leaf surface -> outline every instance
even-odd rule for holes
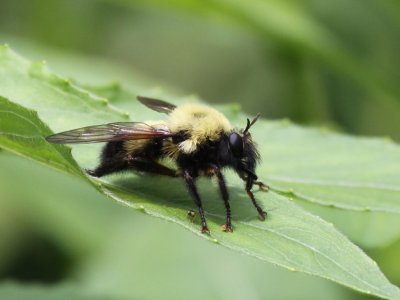
[[[397,145],[380,141],[362,140],[274,122],[260,121],[253,132],[265,160],[257,173],[274,188],[284,194],[256,192],[256,198],[270,214],[265,222],[258,221],[255,211],[243,190],[243,183],[232,173],[226,173],[231,195],[235,233],[231,234],[221,232],[220,225],[224,223],[224,210],[215,186],[205,180],[201,180],[199,189],[203,198],[212,235],[208,237],[199,233],[198,219],[192,224],[186,217],[186,210],[194,207],[179,179],[157,178],[130,174],[109,176],[100,180],[91,179],[92,184],[105,194],[118,201],[147,213],[182,225],[200,236],[227,247],[289,269],[323,277],[360,291],[389,299],[400,299],[400,290],[389,282],[374,262],[329,223],[309,213],[295,204],[284,192],[289,187],[281,177],[285,175],[307,180],[310,173],[314,171],[312,179],[329,180],[340,178],[344,171],[333,168],[324,171],[330,162],[346,162],[351,160],[341,155],[346,147],[354,147],[362,142],[366,153],[376,148],[386,157],[381,162],[387,163],[387,169],[381,168],[378,173],[371,177],[360,174],[351,175],[356,181],[375,182],[389,174],[394,177],[387,181],[383,180],[376,183],[392,186],[395,182],[396,169],[388,167],[400,152]],[[67,147],[45,143],[43,139],[50,129],[55,132],[90,125],[129,120],[129,115],[112,106],[106,99],[97,96],[49,72],[42,63],[32,64],[18,56],[6,47],[1,47],[0,52],[0,111],[5,111],[0,123],[0,145],[7,149],[50,165],[63,171],[82,176],[77,165],[84,167],[95,167],[100,145],[74,145],[71,157]],[[398,212],[398,203],[389,194],[383,205],[371,197],[366,204],[350,199],[351,208],[364,208],[367,204],[372,209]],[[323,147],[332,154],[320,158],[316,157],[317,150],[309,154],[314,156],[311,165],[304,165],[301,159],[303,154],[313,148]],[[238,126],[243,122],[243,115],[228,107],[225,111]],[[137,106],[133,113],[136,120],[152,115],[144,107]],[[339,194],[340,187],[330,190],[339,196],[320,201],[344,201]],[[303,141],[311,144],[306,146],[290,144]],[[311,195],[317,197],[324,192],[320,190]],[[280,163],[269,164],[280,156]],[[297,167],[289,164],[297,159]],[[367,158],[357,160],[364,163]],[[357,173],[355,168],[347,170]],[[335,152],[335,146],[341,147]]]

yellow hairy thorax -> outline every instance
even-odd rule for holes
[[[166,121],[145,121],[146,124],[156,128],[165,129],[169,129],[172,133],[176,133],[180,131],[187,131],[190,137],[177,145],[173,143],[171,138],[164,139],[163,149],[167,156],[175,159],[179,152],[192,153],[196,151],[199,144],[208,141],[215,141],[219,139],[223,133],[228,133],[231,129],[231,125],[225,116],[216,110],[208,106],[200,104],[184,104],[173,110]],[[150,141],[146,139],[136,140],[126,141],[124,144],[125,151],[134,154],[142,151]]]
[[[169,115],[168,126],[172,132],[186,131],[190,134],[190,138],[180,143],[179,146],[180,150],[185,153],[193,153],[201,143],[207,141],[215,141],[219,139],[222,133],[228,133],[231,129],[231,125],[225,116],[216,110],[208,106],[200,104],[186,104],[179,106]]]

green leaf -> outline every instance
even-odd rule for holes
[[[69,257],[79,255],[79,259],[74,263],[74,272],[68,276],[68,282],[74,282],[78,278],[79,285],[92,294],[122,299],[174,299],[186,298],[190,294],[191,300],[204,299],[257,299],[266,294],[272,299],[298,299],[319,300],[354,299],[354,294],[350,290],[321,278],[288,272],[284,269],[260,261],[246,255],[241,255],[208,242],[174,224],[154,219],[115,203],[84,182],[76,178],[8,153],[1,153],[0,158],[0,246],[0,272],[11,263],[20,261],[14,254],[26,247],[26,227],[31,233],[42,234],[53,242]],[[291,289],[281,289],[283,281]],[[225,275],[227,266],[229,267],[229,276]],[[24,220],[23,225],[17,220]],[[157,289],[153,288],[157,281]],[[189,265],[191,271],[187,272]]]
[[[400,147],[389,139],[356,137],[347,135],[334,133],[324,129],[308,129],[292,124],[286,120],[281,121],[260,121],[252,129],[252,134],[255,140],[260,145],[259,149],[264,162],[258,169],[259,174],[264,174],[261,179],[267,182],[278,192],[286,195],[287,197],[320,205],[348,210],[370,212],[370,211],[396,214],[400,213],[400,171],[397,163],[400,159]],[[135,118],[135,112],[140,111],[141,105],[134,101],[135,95],[123,90],[119,85],[113,85],[103,87],[89,88],[96,93],[109,98],[115,106],[132,112],[131,118]],[[218,107],[239,127],[244,127],[246,119],[235,105]],[[158,116],[150,111],[144,113],[143,119],[154,118]],[[156,92],[153,97],[163,97]],[[194,101],[191,97],[185,101]],[[365,169],[371,170],[365,173]]]
[[[67,299],[86,300],[106,300],[114,298],[100,296],[96,295],[96,296],[87,295],[81,288],[75,286],[64,284],[60,284],[55,286],[47,287],[49,286],[31,285],[25,285],[9,282],[0,284],[0,298],[10,300],[37,300],[63,300]]]
[[[352,210],[377,211],[395,213],[400,213],[400,183],[398,163],[400,159],[400,147],[389,140],[365,138],[356,138],[340,134],[330,133],[323,130],[305,130],[300,127],[276,123],[264,128],[263,136],[258,137],[268,139],[268,147],[262,148],[263,157],[268,157],[270,163],[263,165],[263,173],[268,175],[268,181],[277,189],[305,200],[323,205]]]
[[[357,199],[358,192],[363,190],[355,186],[350,196],[339,187],[332,193],[327,193],[328,199],[322,194],[326,189],[320,182],[309,189],[306,198],[303,192],[303,186],[299,185],[296,189],[286,182],[280,182],[277,178],[288,178],[292,174],[298,173],[299,166],[304,173],[303,178],[316,178],[315,175],[324,172],[324,177],[331,177],[333,182],[344,177],[349,185],[354,185],[353,178],[367,186],[384,185],[382,181],[394,179],[394,186],[398,177],[390,175],[390,170],[397,171],[390,162],[398,160],[398,151],[381,152],[384,148],[391,147],[395,149],[400,148],[387,139],[356,138],[343,135],[333,134],[323,129],[305,131],[304,128],[294,126],[287,121],[267,122],[266,128],[252,127],[252,133],[260,135],[258,139],[264,139],[262,150],[265,163],[258,167],[264,169],[262,173],[266,182],[274,182],[273,187],[280,193],[292,198],[304,208],[328,221],[332,222],[352,240],[366,248],[382,247],[395,241],[400,235],[400,219],[397,212],[399,196],[388,197],[380,190],[369,189],[361,202],[349,201],[350,197]],[[87,88],[99,95],[106,97],[116,106],[127,111],[133,112],[131,118],[135,119],[135,112],[141,109],[140,105],[134,100],[135,95],[123,88],[118,84],[114,83],[107,85]],[[237,113],[241,110],[235,105],[220,107],[230,119],[235,121],[239,127],[243,125],[244,117]],[[366,178],[359,166],[365,163],[357,161],[365,155],[370,156],[365,159],[374,171],[369,174],[370,178]],[[341,144],[348,145],[347,139],[353,144],[351,153],[344,147],[334,163],[331,156],[332,152],[338,152]],[[275,129],[271,129],[273,134],[264,137],[264,130],[273,125],[281,129],[275,134]],[[151,119],[158,116],[147,110],[143,118]],[[381,209],[384,204],[393,200],[394,207],[389,206],[389,210]],[[155,98],[168,96],[153,90],[152,94]],[[325,140],[331,140],[329,147],[325,147]],[[381,160],[385,157],[391,159],[385,163]],[[197,99],[188,98],[184,101],[192,101]],[[301,160],[297,157],[297,153],[301,154]],[[302,140],[309,135],[309,140]],[[353,171],[348,173],[348,166]]]
[[[19,154],[39,161],[64,171],[77,175],[82,173],[79,167],[74,160],[68,148],[58,145],[51,145],[43,138],[49,135],[51,131],[38,117],[35,111],[29,110],[10,102],[6,99],[0,96],[0,129],[0,142],[3,148]]]
[[[325,220],[335,224],[335,227],[345,234],[352,241],[364,249],[369,249],[386,247],[399,239],[400,231],[400,220],[398,214],[379,212],[374,212],[354,211],[322,206],[306,201],[299,200],[295,202],[299,204],[305,209],[319,216]]]
[[[295,271],[299,271],[323,277],[360,291],[389,299],[400,299],[400,290],[388,281],[373,261],[330,224],[298,207],[286,194],[280,195],[272,191],[268,193],[257,192],[256,196],[270,215],[265,222],[258,221],[253,207],[243,191],[243,183],[230,172],[227,176],[231,193],[235,232],[231,234],[221,232],[220,227],[224,220],[224,212],[221,201],[214,201],[218,194],[215,187],[209,185],[207,180],[201,180],[200,189],[208,215],[209,224],[212,234],[210,241]],[[24,155],[29,155],[29,141],[36,138],[38,142],[33,153],[40,154],[43,148],[43,157],[31,157],[44,162],[50,150],[57,163],[51,166],[82,176],[75,167],[75,160],[83,167],[95,167],[99,145],[78,145],[73,147],[73,158],[68,154],[67,147],[55,148],[36,136],[48,132],[42,121],[54,131],[60,131],[87,125],[129,120],[129,116],[110,105],[107,101],[49,72],[42,63],[32,64],[21,58],[4,46],[0,51],[0,81],[0,111],[6,111],[7,118],[0,123],[1,145]],[[100,180],[91,179],[93,185],[110,197],[129,206],[147,213],[179,224],[205,238],[209,238],[199,233],[198,219],[193,223],[186,219],[186,210],[193,207],[181,181],[176,179],[157,178],[127,174],[110,176]],[[300,137],[311,144],[303,147],[310,149],[317,148],[326,141],[333,148],[339,140],[351,146],[364,141],[280,123],[260,121],[254,133],[255,138],[260,144],[261,151],[266,161],[259,169],[259,176],[270,180],[274,190],[287,188],[275,176],[288,168],[285,159],[299,162],[292,170],[298,170],[299,176],[305,176],[305,168],[315,171],[319,165],[338,161],[342,153],[330,148],[331,155],[319,160],[315,153],[312,166],[299,164],[303,155],[289,147],[283,156],[284,147],[292,146],[292,138],[299,143],[303,143]],[[242,115],[232,106],[224,110],[237,125],[243,125]],[[157,115],[136,104],[135,120]],[[275,170],[267,163],[275,160],[274,153],[280,152],[283,168],[275,164]],[[384,207],[397,212],[396,202],[387,200]],[[382,152],[386,154],[385,142],[373,142]],[[29,118],[22,130],[13,122]],[[397,146],[390,144],[389,149],[398,154]],[[56,156],[64,150],[66,155]],[[321,171],[318,175],[331,173]],[[31,110],[38,111],[36,116]],[[25,136],[18,139],[18,134]],[[347,169],[353,173],[357,170]]]

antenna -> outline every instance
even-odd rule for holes
[[[258,119],[260,117],[260,113],[256,113],[258,114],[255,116],[251,122],[250,121],[247,117],[247,124],[245,130],[244,129],[243,134],[247,134],[251,126],[254,125],[254,124]]]

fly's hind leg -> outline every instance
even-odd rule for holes
[[[128,163],[127,165],[126,161],[116,159],[113,161],[102,162],[95,170],[86,169],[86,173],[91,176],[97,177],[101,177],[109,174],[118,172],[126,170],[128,167]]]
[[[115,157],[115,158],[104,161],[94,170],[85,170],[90,175],[96,177],[101,177],[105,175],[122,171],[130,170],[171,177],[176,177],[178,176],[176,171],[160,164],[155,161],[148,158],[143,157],[125,158]]]
[[[144,172],[152,174],[165,176],[172,177],[176,177],[178,176],[176,171],[161,164],[156,161],[152,160],[151,158],[143,157],[135,157],[129,160],[129,168],[137,171]]]
[[[109,174],[126,170],[128,167],[127,161],[124,158],[123,142],[108,142],[104,147],[102,151],[101,158],[101,163],[96,169],[92,170],[86,170],[87,174],[96,177],[101,177]]]

